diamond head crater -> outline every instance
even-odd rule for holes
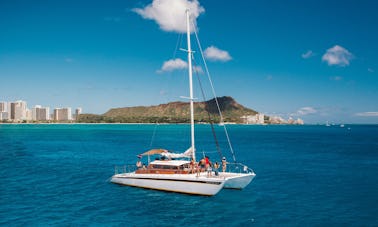
[[[91,114],[81,114],[77,121],[80,123],[158,123],[190,123],[190,114],[188,102],[174,101],[176,102],[171,102],[154,106],[141,106],[117,108],[113,108],[101,115]],[[218,102],[223,118],[223,122],[243,123],[243,117],[256,115],[258,112],[252,109],[247,108],[235,101],[232,97],[226,96],[218,98]],[[213,122],[216,123],[220,123],[221,119],[217,109],[215,98],[207,101],[194,103],[195,113],[195,120],[198,124],[200,122],[207,123]]]

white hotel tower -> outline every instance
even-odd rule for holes
[[[49,107],[43,107],[39,105],[36,105],[32,110],[32,120],[37,121],[46,121],[50,120],[50,112]]]
[[[8,120],[9,118],[7,103],[5,102],[0,102],[0,121],[4,120]]]
[[[72,108],[68,107],[66,108],[55,108],[54,111],[53,116],[55,121],[68,121],[72,120],[71,109]]]
[[[27,109],[27,105],[25,101],[19,100],[20,101],[12,102],[10,103],[9,108],[10,119],[14,121],[28,120],[27,119],[27,114],[28,110]]]

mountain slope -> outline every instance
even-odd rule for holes
[[[189,103],[185,102],[170,102],[170,103],[147,107],[143,106],[119,108],[114,108],[102,115],[93,116],[85,115],[80,116],[80,122],[89,122],[98,121],[100,117],[102,122],[111,122],[134,123],[153,123],[157,122],[162,123],[186,123],[190,122],[190,116]],[[242,122],[241,117],[245,115],[255,115],[257,112],[251,109],[246,108],[235,101],[232,97],[225,96],[217,99],[225,121],[228,122]],[[195,122],[209,122],[208,112],[211,116],[213,122],[219,122],[219,116],[216,105],[215,99],[214,99],[203,102],[194,102]]]

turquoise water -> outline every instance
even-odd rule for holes
[[[343,128],[335,126],[244,126],[232,125],[228,126],[230,136],[238,160],[252,167],[257,175],[250,185],[243,190],[223,190],[214,197],[193,196],[127,187],[112,184],[107,181],[114,172],[114,165],[121,165],[125,163],[135,163],[136,155],[152,147],[163,147],[171,150],[184,151],[189,145],[189,125],[89,125],[0,125],[0,225],[53,225],[168,226],[243,226],[247,225],[264,226],[278,225],[282,226],[321,226],[328,225],[378,226],[378,220],[378,125],[347,125]],[[214,161],[219,159],[212,137],[210,127],[201,124],[196,135],[198,156],[203,155],[202,150]],[[223,136],[219,135],[222,150],[229,161],[231,159]]]

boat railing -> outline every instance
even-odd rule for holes
[[[156,173],[156,170],[153,171],[147,167],[143,168],[139,168],[134,164],[125,164],[127,165],[115,166],[114,172],[115,170],[115,174],[129,173],[134,172],[139,169],[140,170],[145,170],[142,172],[147,173]],[[245,165],[241,163],[227,163],[226,171],[224,172],[235,173],[254,173],[253,169],[252,169]],[[175,170],[175,173],[187,173],[191,172],[190,169],[185,169],[181,170]],[[221,165],[218,169],[219,172],[222,172],[222,167]],[[195,172],[195,170],[192,171]]]
[[[252,169],[245,165],[241,163],[227,163],[226,171],[224,172],[241,173],[254,173],[253,169]],[[222,171],[222,166],[220,166],[219,171]]]
[[[137,170],[137,168],[135,164],[128,164],[120,166],[115,166],[115,174],[117,174],[128,173],[133,172]]]
[[[134,164],[127,164],[125,165],[119,166],[115,166],[115,174],[131,173],[137,171],[138,171],[138,173],[148,174],[149,173],[168,173],[173,174],[171,173],[182,174],[187,174],[191,172],[190,168],[178,169],[167,169],[161,168],[163,169],[157,168],[151,168],[148,166],[139,167],[139,168]],[[193,169],[193,173],[195,172]]]

